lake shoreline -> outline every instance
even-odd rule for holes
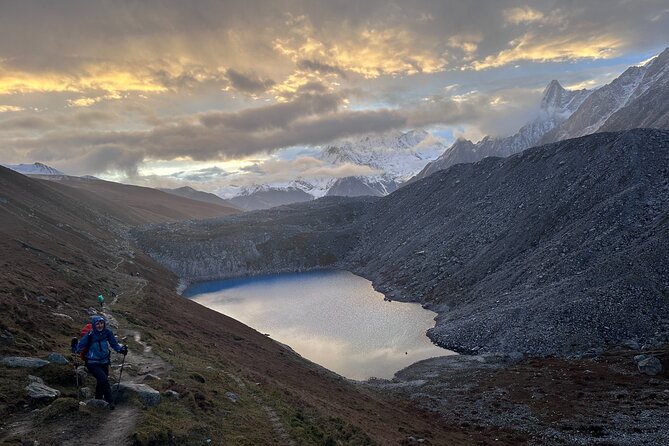
[[[396,372],[418,361],[430,358],[456,354],[432,343],[425,333],[433,324],[437,314],[414,302],[393,302],[374,289],[370,281],[347,270],[320,269],[306,272],[294,272],[286,274],[268,274],[246,277],[193,283],[182,291],[182,296],[227,315],[263,333],[267,333],[276,341],[286,345],[305,358],[350,379],[361,381],[371,378],[392,378]]]

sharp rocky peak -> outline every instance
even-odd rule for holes
[[[562,108],[568,100],[570,91],[564,89],[557,80],[552,80],[544,90],[541,103],[541,108],[545,110],[553,108]]]

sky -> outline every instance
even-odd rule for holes
[[[669,4],[666,0],[496,1],[341,0],[193,1],[0,0],[0,164],[42,162],[73,175],[93,175],[135,184],[169,187],[188,185],[214,191],[225,186],[327,174],[334,177],[362,173],[356,165],[328,166],[318,159],[316,148],[342,138],[354,138],[366,134],[424,128],[447,143],[460,136],[476,141],[485,135],[504,136],[513,133],[536,112],[543,88],[554,78],[567,88],[595,88],[612,80],[629,66],[641,63],[669,46]]]

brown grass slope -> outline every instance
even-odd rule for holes
[[[64,185],[86,193],[96,195],[98,201],[102,200],[108,203],[107,211],[118,217],[120,212],[124,221],[141,224],[190,219],[199,219],[236,214],[242,212],[238,208],[214,203],[209,203],[169,193],[151,188],[136,186],[101,180],[95,180],[66,176],[39,176],[40,179],[47,180],[59,185]]]
[[[270,339],[236,321],[175,295],[176,278],[128,243],[124,237],[128,227],[118,219],[104,214],[110,203],[95,203],[91,195],[28,178],[0,167],[0,356],[18,355],[44,357],[51,351],[66,353],[69,338],[89,319],[86,308],[95,304],[96,293],[116,289],[119,297],[112,310],[122,329],[140,330],[145,341],[173,368],[154,385],[159,390],[174,389],[183,395],[179,401],[166,401],[144,411],[127,443],[141,444],[203,444],[209,438],[215,444],[403,444],[411,434],[426,439],[426,444],[485,444],[493,436],[511,443],[518,439],[499,432],[471,433],[449,428],[405,400],[389,399],[373,391],[365,390],[294,355]],[[71,366],[51,365],[35,371],[0,366],[0,426],[0,442],[19,443],[29,438],[44,444],[61,444],[75,440],[81,426],[90,431],[111,415],[91,413],[76,406],[76,388]],[[62,391],[62,396],[48,407],[30,401],[23,390],[30,372]],[[232,403],[224,394],[229,391],[239,394],[240,402]],[[276,423],[282,425],[288,436],[277,434]],[[268,420],[268,406],[276,415],[277,420]],[[21,432],[15,426],[28,426]]]

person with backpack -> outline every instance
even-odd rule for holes
[[[112,331],[106,325],[106,320],[101,316],[97,315],[92,317],[91,324],[92,329],[82,335],[79,341],[73,349],[73,353],[85,352],[84,358],[87,370],[94,376],[97,382],[96,386],[95,395],[95,399],[104,399],[109,405],[110,409],[114,410],[114,405],[112,399],[111,387],[108,380],[111,353],[109,347],[110,346],[118,353],[125,355],[129,352],[126,345],[121,346],[117,341]]]

